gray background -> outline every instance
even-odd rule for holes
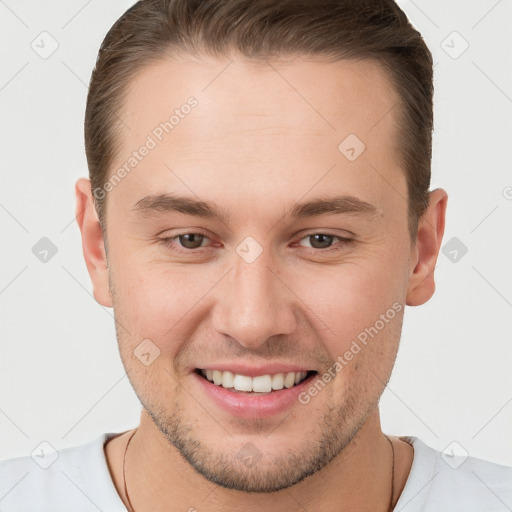
[[[1,73],[0,78],[0,162],[1,168],[0,221],[3,244],[0,256],[0,459],[30,453],[44,440],[58,449],[87,442],[103,432],[123,431],[137,425],[140,405],[130,386],[118,355],[111,311],[95,303],[81,251],[79,231],[74,220],[74,181],[87,173],[83,142],[83,117],[88,82],[101,41],[110,26],[132,2],[127,0],[20,1],[0,0]],[[512,206],[511,146],[512,142],[512,80],[511,76],[512,2],[491,0],[406,0],[399,2],[431,47],[435,62],[435,116],[433,187],[442,186],[450,195],[445,243],[450,243],[438,259],[436,295],[425,307],[407,309],[401,349],[393,377],[382,399],[382,426],[387,433],[417,436],[432,446],[512,465],[512,447],[508,435],[512,430],[511,314]],[[42,261],[31,251],[42,237],[48,237],[59,251]],[[44,55],[57,43],[59,47],[50,55]]]

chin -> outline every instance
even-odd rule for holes
[[[256,434],[234,436],[225,431],[224,439],[205,438],[204,433],[195,426],[197,422],[187,421],[183,409],[177,409],[168,415],[156,414],[146,408],[147,412],[158,429],[169,443],[196,472],[212,483],[227,489],[248,493],[268,493],[275,492],[291,487],[319,471],[330,463],[350,442],[360,429],[361,423],[353,428],[347,428],[346,422],[350,408],[343,407],[335,411],[331,410],[320,419],[311,430],[302,432],[299,440],[296,432],[290,433],[290,445],[277,441],[269,442],[268,436],[274,434],[260,434],[261,442]],[[284,435],[281,427],[280,436]]]

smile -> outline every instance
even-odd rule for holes
[[[268,374],[251,377],[246,375],[232,373],[231,371],[225,371],[206,369],[197,369],[196,372],[205,378],[210,382],[216,385],[235,392],[241,392],[255,394],[263,394],[284,389],[289,389],[299,384],[317,372],[313,371],[306,371]]]

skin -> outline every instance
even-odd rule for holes
[[[132,385],[142,403],[141,421],[126,456],[126,482],[134,510],[259,510],[387,511],[390,497],[392,452],[380,426],[378,401],[392,371],[400,337],[404,308],[306,405],[295,403],[283,413],[251,420],[235,417],[213,403],[198,384],[193,368],[208,368],[208,363],[239,362],[254,364],[281,362],[303,365],[322,374],[349,349],[353,340],[395,304],[415,306],[425,303],[434,293],[434,270],[443,234],[447,194],[442,190],[431,191],[429,209],[420,221],[414,242],[408,230],[406,179],[397,148],[396,108],[398,97],[378,64],[366,60],[329,63],[300,58],[256,64],[235,56],[229,59],[203,57],[153,63],[137,74],[126,97],[120,117],[130,127],[120,131],[121,152],[112,169],[117,169],[168,114],[194,96],[199,104],[108,195],[105,224],[108,252],[93,203],[89,179],[80,179],[76,185],[78,223],[82,234],[84,255],[98,303],[114,308],[120,354]],[[214,203],[227,214],[224,221],[168,211],[140,213],[133,205],[150,194],[174,193]],[[300,219],[290,216],[292,204],[334,195],[347,195],[373,205],[373,213],[323,214]],[[104,449],[114,482],[125,504],[122,475],[123,457],[130,431],[111,440]],[[405,485],[413,457],[412,446],[392,436],[395,453],[394,503]],[[352,163],[337,148],[351,132],[364,142],[366,150]],[[134,355],[135,348],[148,338],[160,349],[160,356],[146,367]],[[235,250],[248,235],[261,245],[262,255],[248,264]],[[252,468],[245,467],[236,455],[250,441],[262,455]],[[200,249],[186,249],[178,235],[198,232],[206,236]],[[314,233],[335,235],[329,248],[315,246]]]

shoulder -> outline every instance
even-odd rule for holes
[[[484,510],[488,512],[497,512],[509,509],[512,505],[512,468],[496,464],[466,455],[455,455],[450,449],[446,454],[430,447],[417,438],[413,437],[400,438],[412,445],[414,449],[414,459],[408,479],[395,509],[404,512],[432,512],[450,511],[479,512]]]
[[[40,512],[62,512],[72,510],[76,512],[96,510],[102,510],[106,512],[125,512],[125,508],[116,491],[111,478],[104,452],[104,442],[118,434],[106,433],[87,443],[76,447],[55,450],[46,442],[40,444],[31,455],[0,461],[0,509],[11,512],[23,511]]]

